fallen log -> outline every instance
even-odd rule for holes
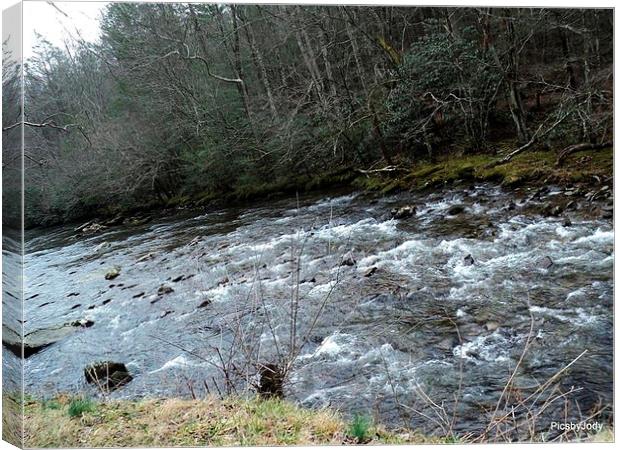
[[[570,145],[559,152],[556,162],[556,166],[560,166],[565,160],[569,155],[580,151],[589,150],[598,150],[611,147],[613,146],[613,141],[607,141],[600,143],[582,143]]]
[[[386,166],[386,167],[378,169],[371,169],[367,170],[359,169],[355,169],[356,172],[366,175],[368,175],[376,173],[380,173],[401,172],[406,172],[408,169],[402,167],[394,166]]]

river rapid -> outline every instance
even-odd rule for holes
[[[603,405],[611,415],[613,384],[613,230],[611,218],[589,214],[594,203],[583,199],[552,215],[540,214],[546,204],[566,203],[576,193],[555,188],[541,192],[525,189],[516,193],[489,185],[476,185],[425,193],[409,193],[377,198],[353,192],[280,200],[248,207],[183,213],[141,225],[111,227],[95,235],[84,235],[70,226],[28,233],[26,247],[25,333],[86,319],[94,322],[24,360],[25,390],[31,395],[48,397],[62,391],[102,395],[84,381],[83,368],[94,361],[109,360],[125,363],[134,380],[106,396],[114,398],[193,396],[231,392],[260,384],[260,365],[275,364],[288,368],[283,388],[285,397],[312,408],[329,406],[349,415],[361,413],[393,427],[407,426],[442,435],[450,427],[460,434],[481,431],[487,425],[515,365],[522,359],[511,389],[504,393],[501,409],[530,393],[585,351],[553,384],[557,393],[575,391],[549,405],[536,423],[542,429],[565,416],[584,417]],[[391,209],[415,204],[416,215],[398,220],[391,218]],[[115,265],[121,274],[111,281],[103,277]],[[547,389],[534,406],[539,407],[552,393]],[[461,213],[447,213],[455,204],[463,207]]]

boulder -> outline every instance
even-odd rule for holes
[[[93,326],[94,325],[94,321],[93,320],[84,318],[73,322],[71,324],[72,326],[77,327],[89,328]]]
[[[171,287],[167,285],[163,284],[158,289],[157,294],[161,296],[162,295],[168,294],[174,292],[174,289]]]
[[[356,263],[356,261],[350,252],[343,257],[343,258],[340,265],[343,266],[354,266]]]
[[[109,270],[108,271],[105,275],[105,279],[107,280],[111,280],[114,279],[120,275],[120,267],[115,266]]]
[[[548,216],[554,217],[558,217],[559,216],[563,213],[564,209],[561,205],[548,205],[543,209],[543,213]]]
[[[309,283],[316,283],[316,279],[317,278],[313,277],[309,279],[304,279],[300,281],[300,284]]]
[[[466,266],[470,266],[474,264],[475,262],[475,261],[471,254],[468,254],[464,259],[463,261]]]
[[[378,270],[377,267],[375,267],[373,266],[366,271],[363,276],[365,277],[369,277],[371,276]]]
[[[459,204],[455,204],[455,205],[450,206],[447,211],[447,214],[453,216],[463,213],[465,211],[465,207],[464,206]]]
[[[409,218],[415,215],[416,213],[416,207],[411,205],[407,205],[399,208],[395,208],[391,210],[391,214],[392,218],[397,219],[404,219]]]
[[[84,374],[85,378],[88,383],[97,385],[98,387],[109,391],[117,389],[130,382],[133,378],[123,363],[108,361],[103,361],[91,364],[84,369]]]
[[[203,301],[198,305],[198,308],[203,308],[208,306],[213,302],[209,299],[207,299]]]
[[[487,331],[492,332],[496,331],[499,327],[500,329],[500,325],[498,322],[494,321],[488,321],[484,326]]]

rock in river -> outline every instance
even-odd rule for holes
[[[39,352],[49,346],[63,339],[73,333],[79,328],[90,327],[93,323],[89,324],[90,320],[85,320],[84,324],[80,321],[76,321],[72,323],[66,324],[56,327],[37,330],[24,335],[23,344],[24,357],[27,358]],[[18,333],[3,325],[3,345],[17,356],[21,357],[21,338]]]
[[[416,212],[416,207],[414,206],[408,205],[399,208],[395,208],[391,210],[391,214],[392,218],[397,219],[405,219],[413,216]]]
[[[453,216],[460,214],[464,212],[465,208],[464,206],[459,204],[455,204],[448,208],[447,213],[448,215]]]
[[[363,276],[365,277],[369,277],[373,275],[377,270],[377,267],[374,266],[365,271],[365,272]]]
[[[475,261],[471,254],[468,254],[463,260],[465,265],[468,266],[472,265],[476,262]]]
[[[92,363],[84,369],[84,375],[88,383],[97,385],[98,387],[109,391],[114,390],[130,382],[133,378],[123,363],[107,361]]]
[[[552,259],[548,256],[544,256],[546,257],[541,258],[538,263],[538,267],[545,269],[549,269],[550,267],[554,265],[554,263]]]
[[[105,274],[105,278],[106,280],[110,280],[114,279],[120,275],[120,267],[113,267]]]
[[[174,289],[171,287],[167,285],[163,284],[158,289],[157,293],[158,295],[162,295],[174,292]]]
[[[343,266],[354,266],[356,263],[356,261],[351,253],[347,253],[343,258],[340,265]]]

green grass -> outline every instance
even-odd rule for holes
[[[370,434],[372,426],[372,421],[369,417],[362,415],[355,415],[352,420],[349,426],[349,435],[357,440],[358,443],[364,443],[370,439]]]
[[[115,401],[96,403],[80,398],[61,396],[55,399],[60,408],[43,407],[43,403],[49,406],[50,401],[29,401],[25,406],[25,447],[32,448],[111,447],[244,446],[307,445],[342,445],[356,439],[360,443],[393,444],[446,442],[441,438],[429,437],[407,430],[401,433],[373,425],[369,419],[361,416],[348,423],[335,411],[327,409],[311,410],[302,408],[285,400],[275,398],[265,399],[260,397],[192,400],[170,399],[163,400]]]
[[[80,417],[86,413],[91,413],[96,411],[96,407],[95,403],[91,400],[86,398],[74,398],[69,404],[67,412],[70,418]],[[60,409],[60,403],[57,408],[51,408],[54,409]]]

